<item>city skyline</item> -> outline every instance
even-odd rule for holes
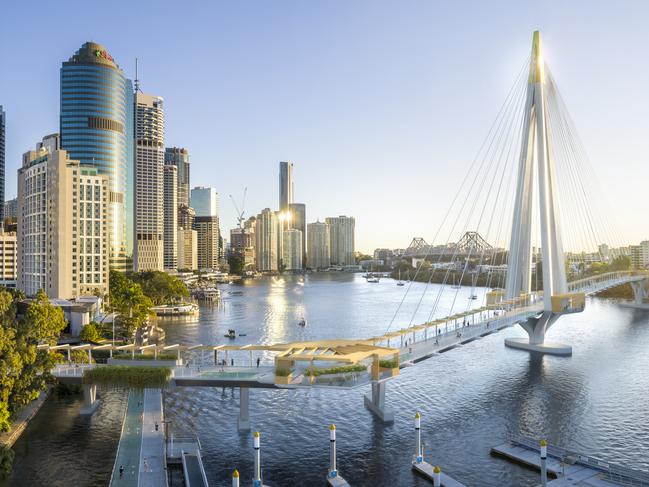
[[[296,201],[307,202],[310,222],[348,213],[357,217],[357,249],[367,252],[376,247],[404,248],[415,235],[431,240],[451,192],[445,188],[464,174],[528,51],[529,32],[539,27],[545,32],[546,48],[596,173],[614,210],[619,213],[618,224],[630,243],[646,239],[647,229],[633,222],[643,221],[642,184],[649,174],[648,155],[640,148],[648,103],[642,95],[648,64],[641,52],[649,40],[640,19],[646,18],[647,6],[627,3],[609,9],[579,2],[566,6],[559,20],[548,11],[532,14],[513,5],[504,20],[477,3],[471,4],[478,22],[458,23],[460,6],[437,7],[414,1],[406,8],[363,2],[300,9],[290,2],[272,10],[260,3],[254,12],[235,6],[209,6],[201,19],[191,7],[186,13],[166,7],[153,14],[160,20],[176,17],[192,21],[192,35],[165,38],[164,32],[120,15],[109,21],[119,11],[49,13],[47,19],[34,18],[36,34],[17,45],[8,42],[20,24],[9,20],[24,17],[28,5],[11,5],[0,49],[6,72],[17,68],[29,52],[39,52],[39,77],[2,76],[0,82],[1,103],[7,113],[7,200],[15,196],[20,155],[46,134],[58,131],[58,69],[84,41],[97,41],[108,49],[129,78],[134,78],[134,57],[139,57],[143,89],[165,97],[167,116],[167,146],[186,147],[192,155],[193,182],[215,187],[220,194],[239,194],[244,186],[250,186],[246,217],[276,202],[277,161],[289,160],[295,163]],[[63,15],[73,15],[82,28],[60,33],[52,43],[48,27]],[[223,233],[236,226],[235,209],[223,202],[221,216]],[[202,18],[216,18],[216,27],[196,36]],[[423,216],[407,210],[412,207],[439,208]],[[389,220],[393,231],[386,235],[380,222]],[[386,35],[386,25],[398,24],[393,34]],[[198,62],[209,51],[210,65]],[[198,101],[204,104],[200,114],[193,108]],[[591,73],[588,83],[583,83],[584,72]],[[607,32],[608,36],[592,36],[595,31]],[[287,81],[284,72],[292,72],[294,79]],[[269,15],[276,22],[261,21]]]

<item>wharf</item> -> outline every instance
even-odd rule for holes
[[[413,462],[412,469],[416,472],[428,480],[433,482],[434,477],[433,466],[425,461],[419,462],[421,463]],[[440,475],[441,485],[444,487],[466,487],[465,485],[454,479],[441,471]]]
[[[548,482],[547,486],[558,487],[613,487],[631,485],[649,485],[649,474],[610,463],[594,457],[574,452],[548,444],[546,466],[548,475],[557,478]],[[520,437],[496,446],[491,449],[492,454],[499,455],[517,463],[540,470],[540,447],[537,441],[528,438]]]

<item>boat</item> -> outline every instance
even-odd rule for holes
[[[401,280],[400,274],[400,270],[399,268],[399,273],[398,277],[397,286],[404,286],[404,282],[402,281]]]
[[[477,295],[473,294],[470,297],[471,300],[475,300],[479,297]]]
[[[304,318],[302,318],[298,323],[299,326],[303,327],[307,326],[307,320]]]
[[[228,294],[234,296],[236,296],[243,295],[243,291],[229,291]]]
[[[374,276],[366,278],[366,282],[371,283],[379,283],[380,280],[378,276]]]
[[[199,307],[194,303],[184,303],[177,305],[163,305],[155,306],[151,308],[154,313],[158,316],[183,316],[194,315],[199,313]]]
[[[229,329],[227,334],[223,335],[227,338],[234,339],[236,338],[236,331],[233,329]]]

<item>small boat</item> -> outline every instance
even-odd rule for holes
[[[248,335],[244,333],[239,333],[238,336],[241,337],[245,337]]]
[[[234,296],[236,296],[243,295],[243,291],[229,291],[228,294]]]
[[[378,277],[374,276],[375,277],[368,277],[366,280],[367,283],[379,283],[379,281],[380,281]]]
[[[227,334],[223,335],[227,338],[234,339],[236,338],[236,331],[233,329],[229,329]]]
[[[470,296],[471,301],[472,300],[476,300],[478,297],[478,296],[474,294]]]
[[[307,326],[307,322],[305,318],[302,318],[298,323],[299,326],[303,327]]]

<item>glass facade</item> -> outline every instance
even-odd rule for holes
[[[94,165],[100,173],[109,176],[109,211],[108,215],[110,247],[109,251],[111,268],[124,271],[129,267],[129,258],[132,254],[132,216],[133,140],[132,91],[130,82],[104,47],[87,41],[61,68],[60,124],[61,146],[68,151],[70,159],[79,160],[81,164]]]

